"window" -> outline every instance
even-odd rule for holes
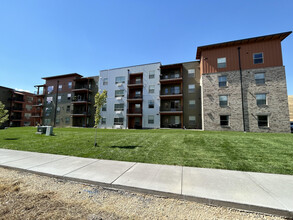
[[[118,76],[120,77],[116,77],[115,80],[115,84],[121,83],[125,83],[125,77],[123,76]]]
[[[149,100],[148,103],[148,108],[154,108],[154,100]]]
[[[218,79],[219,83],[219,87],[226,87],[227,85],[227,76],[219,76]]]
[[[57,114],[59,114],[61,109],[60,107],[57,107]]]
[[[256,98],[257,104],[258,106],[265,105],[266,105],[266,94],[256,94]]]
[[[149,93],[154,93],[155,91],[155,85],[150,85],[149,88]]]
[[[114,104],[114,111],[124,111],[124,103],[120,104]]]
[[[108,78],[104,78],[103,81],[103,85],[108,85]]]
[[[61,96],[58,96],[58,102],[61,102]]]
[[[228,103],[228,96],[226,95],[220,95],[219,98],[219,103],[220,107],[227,107]]]
[[[68,117],[65,118],[65,122],[67,125],[70,121],[70,118]]]
[[[140,90],[136,90],[135,93],[135,98],[141,98],[141,91]]]
[[[24,126],[30,126],[30,122],[28,121],[29,122],[24,122]]]
[[[189,69],[188,72],[188,77],[191,78],[195,77],[195,69]]]
[[[176,87],[171,87],[171,92],[170,90],[171,94],[180,94],[180,86],[174,86]],[[168,88],[165,89],[166,95],[168,92]]]
[[[123,125],[124,118],[122,117],[120,118],[114,118],[114,125]]]
[[[155,78],[155,71],[153,70],[154,71],[149,71],[149,79],[151,79]]]
[[[141,104],[135,104],[135,110],[133,110],[137,113],[140,113],[141,111]]]
[[[195,84],[189,84],[188,87],[188,92],[191,93],[195,93]]]
[[[221,115],[220,118],[220,125],[223,126],[229,126],[229,116],[227,115]]]
[[[62,91],[62,85],[59,85],[58,87],[58,91]]]
[[[266,115],[261,115],[263,116],[258,116],[258,126],[261,127],[268,127],[268,116]]]
[[[59,124],[60,123],[60,119],[58,118],[56,118],[56,124]]]
[[[255,64],[259,64],[263,63],[263,53],[262,52],[260,53],[254,53],[253,56],[253,63]]]
[[[33,101],[33,97],[29,96],[28,95],[27,100],[28,102],[32,102]]]
[[[53,100],[53,97],[47,97],[47,104],[51,104]]]
[[[154,124],[154,115],[148,115],[148,124]]]
[[[135,84],[141,84],[142,82],[140,77],[136,77],[135,80]]]
[[[26,109],[27,111],[31,111],[32,109],[32,105],[26,105]]]
[[[189,116],[189,124],[190,124],[194,125],[196,122],[196,116]]]
[[[102,111],[107,111],[107,104],[105,103],[102,107]]]
[[[52,94],[53,90],[54,90],[54,86],[48,86],[48,94]]]
[[[67,105],[66,112],[70,112],[70,105]]]
[[[31,113],[25,113],[24,116],[26,119],[30,119],[31,115]]]
[[[196,101],[194,100],[189,100],[189,107],[191,108],[195,108],[195,105]]]
[[[257,85],[261,84],[265,84],[265,74],[263,73],[255,73],[255,82]]]
[[[52,109],[52,107],[47,107],[45,110],[45,116],[50,116]]]
[[[222,57],[224,58],[217,58],[217,68],[226,68],[226,57]]]
[[[124,97],[124,90],[115,90],[115,97]]]
[[[51,123],[51,119],[45,119],[44,121],[45,125],[50,125]]]
[[[67,94],[67,99],[70,100],[71,100],[71,93]]]
[[[102,124],[106,124],[106,118],[102,118],[101,123]]]
[[[68,82],[68,88],[71,89],[72,87],[72,82]]]

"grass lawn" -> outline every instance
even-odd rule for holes
[[[2,148],[58,154],[69,155],[93,158],[161,164],[180,165],[196,167],[215,168],[234,170],[287,174],[293,175],[293,134],[269,134],[253,133],[231,132],[217,132],[182,130],[108,130],[104,129],[98,130],[98,147],[93,147],[95,133],[95,129],[71,128],[54,128],[55,136],[35,135],[36,128],[30,127],[23,128],[11,128],[4,130],[0,130],[0,147]]]

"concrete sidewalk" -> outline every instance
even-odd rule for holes
[[[247,210],[279,215],[289,217],[293,217],[293,175],[288,175],[268,174],[225,170],[162,165],[115,161],[84,158],[20,151],[0,149],[0,166],[23,170],[40,174],[106,186],[162,195],[202,202],[209,204],[227,206]]]

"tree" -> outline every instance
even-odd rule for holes
[[[99,124],[102,117],[101,116],[101,109],[106,102],[107,95],[107,91],[105,90],[100,94],[98,91],[97,94],[95,96],[95,105],[94,105],[96,109],[95,116],[95,124],[96,130],[95,141],[94,146],[97,146],[97,141],[96,143],[97,135],[97,129]]]
[[[0,101],[0,125],[1,125],[6,121],[8,120],[8,110],[5,109],[5,105]]]

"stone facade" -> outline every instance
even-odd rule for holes
[[[275,67],[252,69],[242,71],[243,87],[244,119],[245,123],[243,126],[242,102],[240,76],[240,71],[221,72],[202,75],[202,86],[203,130],[215,130],[222,131],[226,130],[237,131],[244,131],[244,125],[245,127],[245,131],[256,132],[290,132],[289,121],[289,115],[286,83],[285,70],[284,66]],[[265,73],[265,83],[260,85],[256,84],[254,76],[255,73]],[[268,127],[258,127],[258,116],[262,116],[264,115],[268,116]],[[258,106],[256,102],[256,94],[261,94],[266,94],[266,105]],[[227,107],[220,107],[219,102],[219,95],[228,95],[228,103]],[[220,115],[229,115],[229,126],[220,126]],[[227,87],[219,87],[218,76],[227,76]]]
[[[289,95],[288,98],[289,106],[290,120],[292,123],[293,121],[293,95]]]

